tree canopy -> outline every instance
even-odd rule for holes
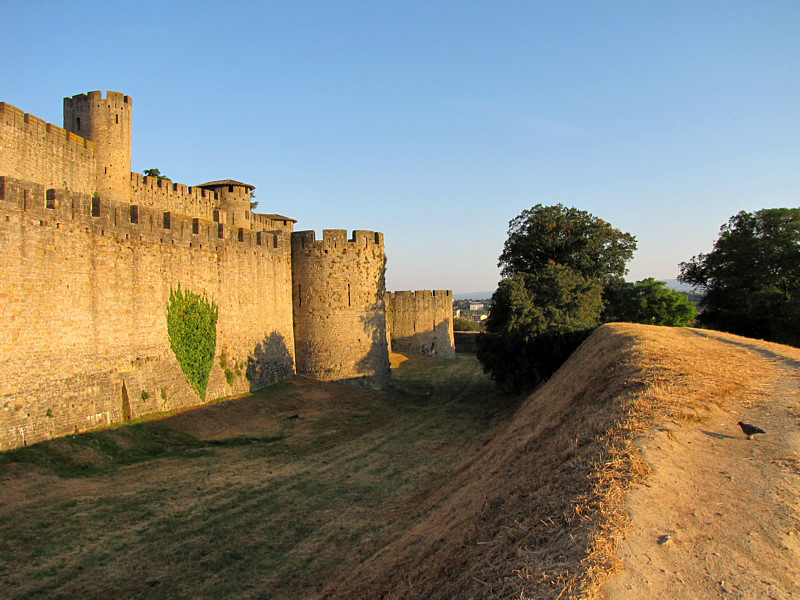
[[[621,282],[606,289],[607,302],[603,317],[604,322],[618,321],[668,326],[686,326],[695,319],[695,307],[684,294],[667,288],[665,283],[652,278],[648,278],[635,283]]]
[[[623,275],[636,247],[636,241],[633,236],[616,229],[606,222],[585,211],[560,205],[548,206],[538,205],[524,211],[509,223],[508,237],[499,261],[503,277],[519,273],[536,274],[549,265],[555,264],[569,267],[581,275],[604,282]]]
[[[156,168],[150,168],[152,169],[147,169],[143,171],[144,176],[156,178],[158,180],[168,180],[169,178],[160,174],[160,170]]]
[[[519,391],[537,384],[551,375],[600,321],[604,305],[603,288],[621,278],[636,246],[635,238],[587,212],[559,205],[552,206],[536,205],[510,221],[508,237],[499,261],[504,278],[492,298],[492,307],[485,325],[487,333],[479,338],[477,355],[485,370],[497,382],[512,391]]]
[[[800,346],[800,208],[763,209],[753,213],[743,211],[733,216],[723,227],[711,253],[698,255],[681,264],[680,281],[701,287],[704,292],[700,305],[699,323],[707,327],[747,336]]]

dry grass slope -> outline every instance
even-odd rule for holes
[[[628,324],[610,324],[599,328],[548,383],[527,399],[506,429],[473,455],[453,480],[430,499],[431,516],[374,556],[349,577],[326,590],[324,598],[535,598],[590,597],[619,565],[613,549],[627,527],[626,492],[649,474],[634,442],[654,429],[701,421],[730,397],[757,393],[769,373],[742,348],[714,340],[724,334]],[[794,350],[763,342],[766,349],[792,359]]]

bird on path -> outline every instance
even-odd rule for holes
[[[744,433],[747,435],[748,439],[753,439],[752,436],[756,434],[765,434],[766,432],[758,427],[751,424],[744,423],[740,421],[738,424]]]

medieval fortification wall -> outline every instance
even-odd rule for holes
[[[383,234],[369,231],[326,230],[318,241],[313,231],[293,232],[294,219],[277,214],[253,214],[249,208],[253,185],[226,179],[191,186],[130,172],[132,98],[116,92],[92,92],[64,99],[64,128],[49,124],[8,104],[0,103],[0,370],[0,450],[130,419],[148,413],[199,404],[202,400],[187,382],[170,345],[166,316],[171,291],[179,288],[204,295],[218,306],[215,353],[205,400],[253,390],[297,372],[324,379],[382,388],[390,383],[384,285],[385,261]],[[452,348],[451,292],[419,292],[392,295],[389,325],[399,349],[448,357]]]
[[[382,233],[355,230],[349,240],[346,230],[323,230],[323,240],[316,240],[314,230],[291,233],[294,322],[298,371],[319,379],[345,381],[378,388],[386,386],[390,380],[384,299],[385,253]]]
[[[218,305],[217,345],[206,397],[210,399],[261,387],[292,374],[294,362],[291,295],[291,249],[288,233],[243,233],[158,210],[114,202],[0,177],[0,354],[4,377],[0,378],[0,447],[7,448],[167,409],[197,404],[200,400],[187,383],[171,349],[166,328],[166,311],[170,290],[179,287],[205,294]]]
[[[385,299],[387,319],[387,326],[392,352],[410,352],[434,357],[455,359],[455,349],[453,329],[453,299],[451,290],[420,290],[388,292]]]
[[[66,130],[46,122],[6,103],[0,103],[0,174],[41,184],[48,188],[58,188],[91,195],[96,191],[96,168],[93,143]]]

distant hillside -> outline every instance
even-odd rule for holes
[[[699,293],[698,288],[681,282],[676,279],[666,279],[662,280],[665,283],[667,288],[677,291],[684,292],[694,292]]]
[[[486,291],[482,292],[478,292],[458,293],[453,295],[454,300],[463,300],[467,299],[478,300],[487,300],[491,298],[493,293],[492,291]]]

